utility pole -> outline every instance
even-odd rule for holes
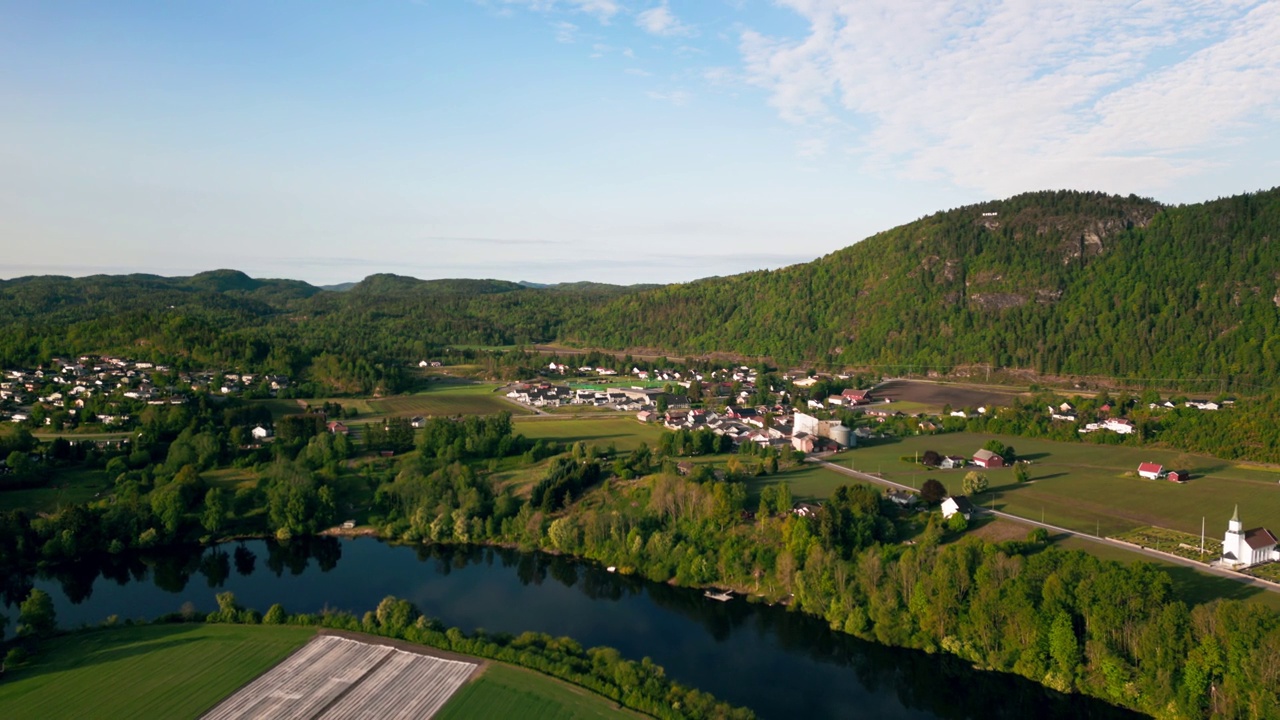
[[[1200,554],[1203,556],[1204,552],[1205,538],[1205,516],[1202,516],[1202,533],[1200,550]]]

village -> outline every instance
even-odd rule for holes
[[[270,398],[291,387],[286,375],[270,374],[175,371],[168,366],[118,357],[81,356],[75,359],[59,357],[44,367],[4,370],[0,382],[0,422],[20,423],[35,428],[48,427],[59,431],[75,427],[98,425],[105,431],[126,429],[133,426],[137,414],[147,407],[185,404],[195,394],[208,393],[216,397]]]

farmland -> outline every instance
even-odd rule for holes
[[[584,720],[644,717],[630,711],[618,708],[608,699],[554,679],[530,671],[492,662],[479,677],[461,689],[436,716],[441,720],[488,720],[492,718],[519,718],[533,720]]]
[[[386,644],[376,644],[334,635],[324,635],[314,639],[299,651],[219,704],[204,717],[208,720],[229,720],[247,717],[345,718],[350,717],[411,718],[431,717],[479,666],[475,663],[398,649]]]
[[[259,401],[270,409],[275,418],[304,411],[306,406],[321,407],[327,402],[336,403],[356,414],[347,424],[357,424],[370,420],[390,416],[445,416],[493,414],[506,411],[517,415],[528,414],[532,411],[504,399],[498,384],[448,380],[431,383],[425,391],[379,398],[364,398],[341,397],[301,400],[276,399]]]
[[[530,411],[506,400],[500,391],[501,387],[495,384],[445,382],[433,384],[429,389],[417,393],[370,400],[369,404],[374,415],[412,415],[435,416],[477,415],[493,414],[506,411],[517,415],[526,414]]]
[[[652,424],[643,424],[637,421],[633,415],[626,415],[585,418],[516,418],[515,432],[533,440],[542,439],[571,443],[580,441],[605,447],[613,442],[619,450],[633,450],[642,442],[654,447],[661,433],[661,428]]]
[[[1083,532],[1114,536],[1148,525],[1199,535],[1203,517],[1212,535],[1220,535],[1237,502],[1241,505],[1246,526],[1280,525],[1280,485],[1274,472],[1232,464],[1226,461],[1168,450],[1056,442],[1000,435],[999,440],[1016,448],[1019,457],[1031,461],[1029,483],[1015,483],[1012,469],[986,470],[992,489],[976,499],[982,505]],[[918,488],[929,477],[941,481],[951,493],[960,493],[960,481],[967,470],[933,470],[899,459],[929,450],[968,457],[994,436],[962,433],[874,441],[834,458],[833,462],[865,472],[880,473],[887,479]],[[1138,478],[1135,467],[1143,461],[1159,462],[1167,468],[1187,468],[1194,478],[1186,485]]]
[[[0,686],[0,716],[10,720],[55,720],[59,718],[110,717],[165,720],[197,717],[226,696],[281,660],[314,635],[313,629],[216,625],[156,625],[95,630],[59,637],[45,645],[29,667],[10,672]]]
[[[1012,399],[1020,394],[1017,390],[993,386],[974,385],[914,380],[890,380],[875,387],[874,398],[890,398],[894,403],[889,407],[906,412],[926,410],[933,413],[940,413],[946,404],[956,409],[1008,405]]]

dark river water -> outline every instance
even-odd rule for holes
[[[215,608],[215,593],[230,589],[242,605],[263,611],[278,601],[290,612],[316,612],[326,607],[364,614],[388,594],[409,599],[428,615],[465,630],[518,633],[528,630],[570,636],[585,646],[608,645],[635,659],[647,656],[665,668],[670,677],[756,711],[763,718],[1126,718],[1135,716],[1094,700],[1059,694],[1014,676],[978,671],[953,658],[870,644],[830,630],[822,621],[780,608],[734,600],[724,603],[704,598],[703,593],[612,574],[593,564],[544,555],[482,548],[395,547],[372,539],[342,540],[327,538],[282,545],[264,540],[229,544],[210,549],[143,557],[113,557],[90,561],[33,579],[35,585],[53,595],[61,627],[99,623],[109,616],[146,619],[178,610],[188,601],[203,613]],[[7,578],[8,599],[23,595],[29,579]],[[11,605],[5,612],[15,622],[18,610]]]

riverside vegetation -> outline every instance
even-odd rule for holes
[[[0,566],[7,600],[30,599],[31,568],[87,555],[261,533],[286,538],[318,532],[358,507],[385,536],[412,542],[498,543],[582,555],[656,580],[737,588],[827,619],[833,628],[879,642],[938,651],[1163,717],[1280,715],[1280,615],[1230,600],[1190,607],[1170,595],[1168,575],[1143,563],[1127,566],[1043,548],[1038,539],[996,545],[954,536],[934,522],[903,544],[912,527],[868,488],[842,487],[812,518],[793,515],[786,483],[750,498],[742,478],[786,464],[787,457],[739,459],[721,482],[701,465],[688,478],[675,475],[668,454],[717,450],[683,438],[625,453],[516,436],[508,417],[435,422],[416,438],[397,419],[366,434],[358,445],[304,418],[278,423],[276,443],[250,450],[231,440],[264,409],[197,394],[186,406],[148,407],[139,417],[140,432],[127,452],[56,440],[40,448],[47,463],[25,464],[37,441],[21,429],[3,432],[3,449],[16,461],[5,481],[39,484],[67,468],[91,468],[114,483],[110,497],[37,516],[22,508],[0,514]],[[1082,193],[1039,193],[938,213],[803,266],[661,288],[586,286],[532,288],[494,281],[431,281],[375,275],[342,294],[291,281],[259,281],[229,270],[182,278],[22,278],[0,283],[0,366],[34,366],[61,354],[120,352],[178,368],[219,367],[299,378],[288,393],[308,397],[398,392],[413,382],[407,365],[456,345],[504,346],[545,341],[618,349],[659,348],[674,353],[724,352],[812,365],[945,372],[977,365],[1043,374],[1091,374],[1253,395],[1229,413],[1172,413],[1159,420],[1159,440],[1223,456],[1273,461],[1280,446],[1280,402],[1269,392],[1280,371],[1275,233],[1280,231],[1280,190],[1168,208],[1147,200]],[[1059,432],[1028,406],[988,419],[965,421],[969,431],[1052,436]],[[491,375],[529,376],[538,354],[459,349],[454,356],[484,363]],[[532,482],[492,482],[495,469],[542,468]],[[1155,439],[1156,427],[1140,420],[1136,443]],[[400,458],[359,457],[361,449],[407,454]]]
[[[687,478],[672,472],[673,459],[644,445],[625,455],[578,443],[568,449],[515,436],[508,416],[429,421],[414,451],[395,463],[370,458],[357,472],[341,461],[354,450],[326,432],[275,443],[259,466],[261,478],[228,494],[202,480],[195,427],[217,439],[227,409],[197,406],[165,411],[185,416],[185,424],[152,427],[160,460],[120,472],[115,500],[73,506],[46,518],[15,511],[0,515],[0,560],[9,599],[28,597],[33,566],[82,556],[236,534],[306,535],[333,523],[340,503],[373,501],[371,521],[382,535],[408,542],[493,543],[583,556],[660,582],[733,588],[825,618],[834,629],[886,644],[951,653],[984,668],[1012,672],[1060,690],[1086,693],[1161,717],[1268,716],[1280,713],[1280,615],[1253,604],[1225,601],[1190,607],[1172,595],[1169,576],[1144,562],[1127,566],[1079,553],[1045,549],[1043,536],[998,544],[955,535],[934,519],[921,529],[864,485],[841,487],[811,518],[793,514],[788,484],[769,485],[752,500],[743,480],[792,461],[787,457],[729,456],[723,481],[700,461]],[[489,474],[507,462],[535,462],[552,458],[533,483],[495,485]],[[700,451],[693,439],[686,443],[663,442],[659,447]]]

